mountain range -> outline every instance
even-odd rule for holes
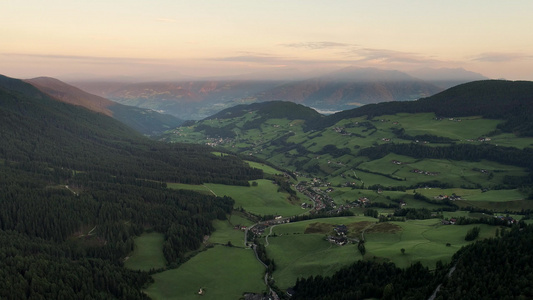
[[[43,77],[25,80],[25,81],[56,100],[70,104],[84,107],[92,111],[104,114],[118,120],[143,134],[151,135],[158,134],[180,125],[183,121],[176,117],[166,114],[162,114],[150,109],[142,108],[120,104],[99,96],[88,93],[54,78]]]
[[[414,100],[432,95],[452,85],[486,78],[479,74],[460,69],[429,69],[412,71],[425,79],[421,79],[400,71],[369,68],[348,67],[337,71],[306,79],[292,80],[258,80],[253,77],[246,79],[226,79],[166,82],[149,82],[135,83],[113,82],[72,82],[71,84],[83,90],[123,104],[146,108],[173,115],[183,119],[199,120],[212,115],[225,108],[240,104],[277,100],[300,103],[326,113],[330,113],[361,106],[365,104],[387,101],[401,101]]]

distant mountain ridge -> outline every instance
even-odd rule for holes
[[[442,89],[399,71],[389,70],[381,70],[373,68],[359,68],[349,67],[320,77],[287,84],[264,92],[256,96],[259,101],[268,101],[277,100],[290,101],[323,110],[329,109],[340,110],[348,109],[366,104],[388,101],[407,101],[429,96],[438,92]]]
[[[151,109],[173,115],[182,119],[197,120],[208,117],[226,108],[237,105],[268,101],[289,101],[306,105],[320,111],[331,112],[349,109],[371,103],[414,100],[435,94],[453,85],[486,78],[479,74],[460,69],[428,69],[409,72],[368,68],[349,67],[322,75],[307,76],[306,79],[297,79],[289,80],[287,76],[281,76],[279,80],[262,80],[256,76],[208,79],[204,80],[129,83],[119,82],[73,82],[72,84],[85,91],[128,105]]]
[[[39,78],[28,79],[24,81],[34,86],[44,93],[60,101],[70,104],[84,107],[92,111],[101,113],[114,118],[122,122],[140,132],[147,135],[157,134],[180,125],[183,121],[173,116],[161,114],[149,109],[145,109],[132,106],[123,105],[99,96],[94,95],[56,79],[47,77],[37,77]]]
[[[424,68],[406,72],[410,75],[430,83],[441,88],[446,89],[461,84],[468,82],[490,79],[481,74],[473,72],[460,68],[441,68],[437,69],[431,68]]]
[[[86,91],[112,100],[122,104],[155,110],[163,113],[170,114],[185,120],[202,119],[211,115],[223,109],[237,104],[254,102],[253,99],[241,100],[252,96],[258,92],[272,88],[282,83],[278,81],[219,80],[201,80],[197,81],[161,82],[126,83],[118,82],[114,83],[106,82],[75,82],[71,84]]]

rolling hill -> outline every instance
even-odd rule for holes
[[[143,134],[152,135],[160,134],[164,131],[177,126],[184,121],[170,115],[165,115],[149,109],[144,109],[132,106],[123,105],[109,100],[105,98],[85,92],[75,87],[53,78],[45,77],[24,80],[53,98],[63,102],[84,107],[90,110],[104,114],[113,117]]]

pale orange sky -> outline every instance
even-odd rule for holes
[[[488,0],[454,1],[368,1],[346,0],[327,1],[305,0],[162,0],[156,1],[120,0],[94,1],[66,0],[0,0],[0,74],[20,78],[50,76],[66,79],[77,77],[109,77],[116,76],[172,79],[187,75],[201,77],[234,75],[255,72],[273,72],[280,69],[297,69],[301,71],[330,70],[348,66],[375,67],[387,69],[406,70],[428,67],[464,68],[494,78],[533,80],[533,0],[500,1]]]

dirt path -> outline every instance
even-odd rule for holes
[[[265,237],[265,248],[269,246],[268,238],[272,233],[273,228],[277,226],[278,225],[274,225],[270,227],[270,230],[268,235],[266,236]]]
[[[364,242],[365,241],[364,236],[365,231],[370,228],[376,225],[376,223],[371,223],[373,224],[370,224],[363,229],[361,233],[361,240]]]
[[[429,300],[434,300],[442,285],[442,284],[443,283],[439,284],[433,293],[428,299]],[[455,270],[457,265],[457,262],[450,270],[447,275],[447,276],[449,279]]]
[[[216,193],[204,184],[203,186],[210,191],[213,195],[217,197]]]

